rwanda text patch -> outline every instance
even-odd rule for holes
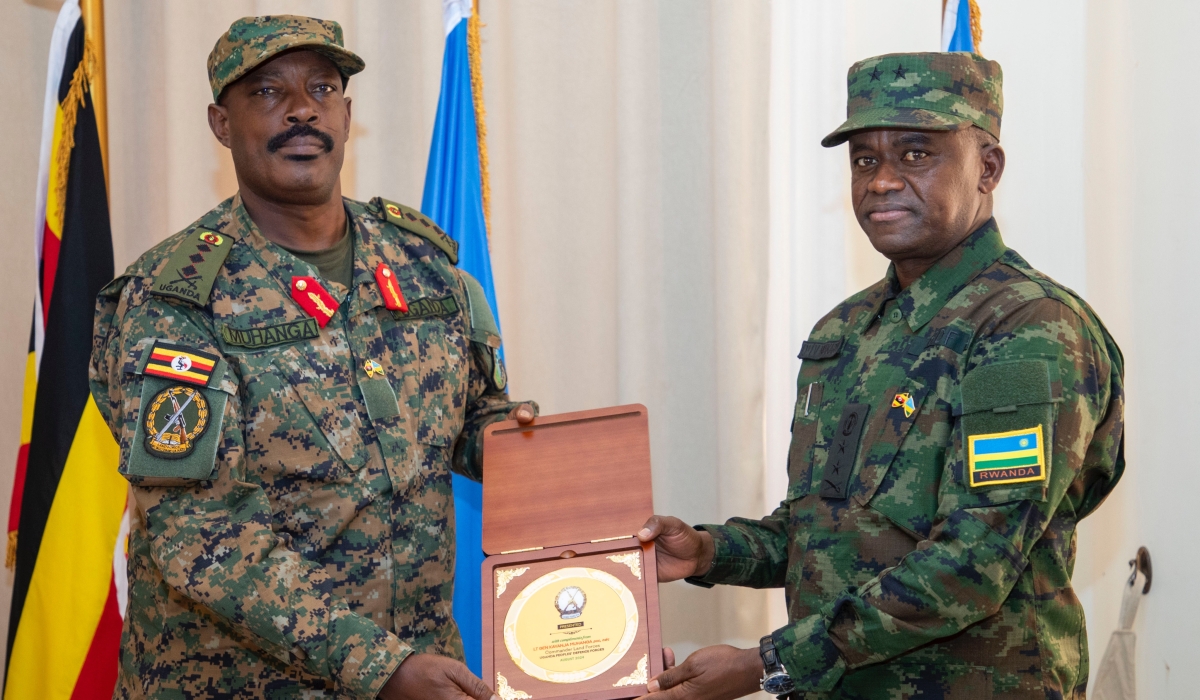
[[[1046,480],[1045,456],[1042,425],[1031,428],[1000,433],[968,436],[968,470],[971,487],[1038,481]]]

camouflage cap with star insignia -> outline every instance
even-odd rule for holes
[[[362,71],[366,64],[359,56],[344,48],[343,33],[340,24],[334,21],[294,15],[269,15],[254,17],[244,17],[235,21],[217,41],[208,59],[207,68],[214,101],[218,101],[221,93],[225,88],[274,56],[291,49],[304,48],[322,54],[333,62],[343,76],[347,78]]]
[[[882,55],[857,62],[848,71],[847,120],[821,141],[822,146],[831,147],[845,142],[856,131],[872,128],[889,128],[948,131],[977,126],[998,139],[1003,109],[1002,70],[999,63],[966,52],[926,52]]]

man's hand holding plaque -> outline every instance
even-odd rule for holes
[[[726,645],[717,645],[699,649],[676,667],[669,649],[664,650],[666,671],[649,680],[647,700],[722,700],[748,695],[758,690],[764,667],[757,649],[741,649]],[[667,582],[704,575],[711,567],[715,552],[712,537],[708,532],[692,528],[678,518],[657,515],[650,518],[637,534],[639,541],[656,544],[659,582]]]

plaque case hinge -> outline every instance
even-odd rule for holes
[[[518,553],[537,551],[544,549],[544,547],[539,546],[535,547],[519,549],[503,551],[500,553],[503,555]]]

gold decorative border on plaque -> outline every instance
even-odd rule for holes
[[[612,685],[614,687],[637,686],[648,684],[648,655],[644,655],[639,661],[635,671],[630,675],[622,678]]]
[[[496,595],[497,599],[501,597],[506,590],[509,583],[516,578],[528,572],[530,567],[521,567],[519,568],[496,570]]]
[[[497,681],[496,685],[498,694],[502,700],[533,700],[534,697],[522,691],[511,688],[508,684],[507,680],[501,673],[497,672],[496,677]]]
[[[608,671],[620,661],[633,645],[639,626],[639,614],[634,596],[627,586],[613,575],[603,571],[582,567],[567,567],[541,576],[528,586],[514,599],[506,615],[503,632],[506,647],[510,656],[519,669],[532,678],[548,682],[564,684],[577,683],[595,678]],[[598,663],[586,669],[569,672],[556,672],[547,670],[538,665],[523,652],[517,640],[517,621],[523,608],[533,595],[542,589],[570,578],[591,578],[611,588],[619,597],[626,616],[626,623],[623,635],[611,653]]]
[[[628,566],[632,573],[640,580],[642,579],[641,564],[641,552],[636,550],[626,553],[613,555],[606,557],[612,562]]]

